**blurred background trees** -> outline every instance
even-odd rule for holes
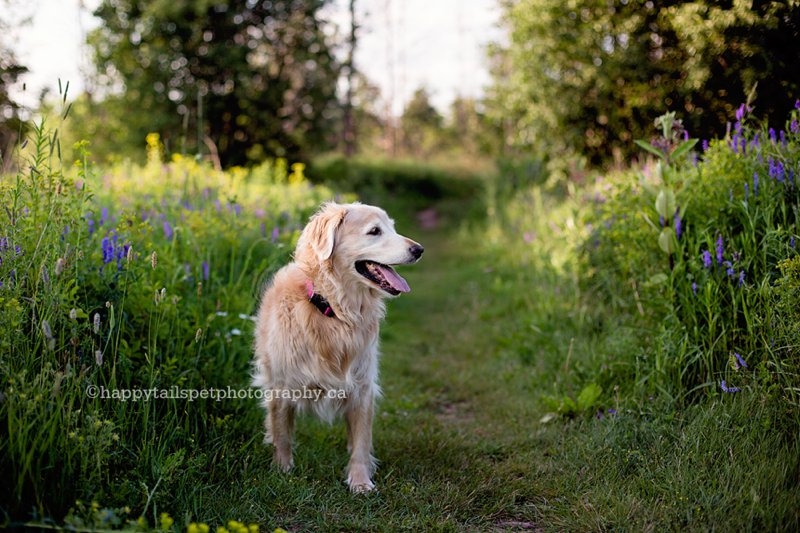
[[[149,131],[159,131],[169,151],[211,152],[225,166],[263,160],[270,155],[297,159],[306,157],[311,146],[316,150],[334,145],[333,133],[339,114],[336,88],[340,67],[319,15],[325,0],[289,0],[280,2],[163,0],[104,0],[95,13],[103,24],[89,36],[101,84],[110,93],[101,107],[106,114],[125,118],[126,127],[121,129],[120,149],[134,141],[138,145]]]
[[[19,63],[10,42],[10,28],[21,23],[17,20],[11,20],[11,17],[0,17],[0,171],[5,170],[9,160],[9,156],[23,129],[23,123],[20,119],[19,112],[19,106],[9,94],[10,88],[17,83],[20,76],[27,71],[27,68]],[[8,13],[12,3],[8,0],[0,0],[0,7]]]
[[[800,2],[745,2],[605,0],[521,0],[500,2],[501,25],[508,38],[487,46],[487,60],[493,77],[482,98],[456,96],[449,107],[432,105],[432,92],[423,85],[399,109],[375,81],[368,78],[353,59],[362,29],[355,0],[337,2],[350,16],[333,20],[329,8],[335,0],[170,0],[100,0],[95,13],[101,25],[87,36],[93,59],[90,88],[73,102],[72,119],[65,127],[66,140],[90,139],[96,160],[137,155],[148,132],[159,132],[168,152],[201,154],[224,166],[253,163],[275,156],[307,161],[323,153],[434,159],[523,159],[562,164],[562,175],[573,175],[585,166],[621,165],[637,152],[632,140],[649,136],[653,120],[667,110],[675,111],[692,136],[705,138],[724,128],[755,85],[754,113],[778,127],[800,92]],[[0,142],[13,144],[15,105],[5,89],[23,70],[6,50],[0,56]],[[369,5],[381,18],[383,6]]]
[[[722,129],[757,81],[756,114],[772,121],[782,120],[800,91],[800,2],[635,1],[575,0],[568,2],[549,0],[521,0],[504,3],[504,22],[510,38],[507,46],[492,46],[494,83],[489,101],[495,120],[504,127],[506,147],[513,151],[551,154],[582,153],[595,165],[622,160],[636,151],[633,139],[647,137],[654,118],[666,110],[676,111],[693,137],[707,137]]]

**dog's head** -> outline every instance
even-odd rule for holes
[[[366,287],[379,289],[383,294],[394,295],[410,291],[408,284],[392,267],[401,264],[408,264],[417,262],[425,249],[420,244],[397,233],[394,227],[394,222],[381,208],[357,203],[347,204],[327,203],[312,217],[300,236],[295,253],[296,260],[309,266],[328,269],[342,276],[351,276]]]

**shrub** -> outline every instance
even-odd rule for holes
[[[57,142],[41,123],[20,156],[24,162],[15,176],[3,176],[0,187],[3,205],[0,244],[0,477],[9,480],[1,506],[12,515],[32,510],[62,516],[78,497],[145,509],[151,500],[167,499],[183,471],[205,467],[202,443],[221,437],[220,427],[255,411],[248,402],[196,401],[189,410],[182,399],[153,402],[113,401],[88,396],[88,386],[115,389],[247,387],[251,352],[248,336],[259,290],[266,277],[286,262],[303,222],[321,201],[334,195],[329,189],[307,183],[303,166],[276,160],[248,170],[235,168],[223,173],[186,157],[164,162],[158,136],[149,136],[147,165],[121,164],[97,173],[89,165],[85,144],[78,148],[83,157],[71,168],[63,168],[57,158]]]
[[[797,369],[798,332],[789,325],[800,301],[791,288],[793,258],[797,258],[796,240],[800,235],[800,184],[797,179],[800,168],[800,108],[792,111],[785,131],[778,132],[750,123],[749,108],[745,103],[737,113],[737,121],[727,139],[705,143],[701,161],[674,135],[683,133],[677,121],[648,147],[660,160],[640,174],[628,173],[607,177],[594,186],[596,204],[591,220],[594,230],[584,249],[590,275],[588,286],[623,311],[635,317],[658,333],[637,362],[637,381],[680,398],[704,389],[711,393],[736,391],[734,384],[783,383],[783,390],[791,397]]]

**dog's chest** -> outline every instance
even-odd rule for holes
[[[312,339],[311,346],[315,356],[328,367],[330,371],[341,377],[345,377],[352,366],[357,365],[365,359],[374,358],[376,354],[378,339],[378,321],[370,322],[365,321],[359,324],[351,325],[343,323],[331,324],[331,328]]]

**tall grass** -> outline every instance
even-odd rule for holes
[[[256,411],[245,401],[197,400],[188,409],[186,400],[172,399],[155,402],[115,401],[87,396],[89,385],[117,389],[246,387],[249,365],[251,320],[260,287],[267,277],[286,261],[302,223],[322,200],[334,197],[332,190],[307,183],[302,166],[274,160],[253,168],[222,172],[194,159],[175,157],[167,163],[157,135],[149,136],[147,165],[122,164],[99,171],[88,165],[88,146],[80,146],[81,159],[68,167],[61,164],[57,137],[41,121],[18,155],[18,172],[1,180],[0,294],[0,474],[8,483],[1,503],[3,512],[14,517],[34,512],[61,517],[79,499],[93,499],[143,510],[155,524],[158,510],[186,472],[212,468],[211,443],[224,437],[223,428],[240,422]]]
[[[498,296],[519,300],[520,315],[509,318],[501,341],[538,369],[537,374],[556,376],[545,384],[552,408],[566,414],[616,404],[620,397],[648,398],[657,394],[678,404],[708,396],[751,394],[781,398],[784,411],[796,422],[800,341],[798,334],[800,239],[800,109],[792,109],[783,131],[773,131],[753,120],[745,104],[726,138],[705,142],[691,141],[673,115],[668,115],[669,128],[659,128],[651,143],[643,143],[657,159],[639,169],[597,175],[589,185],[549,183],[542,167],[532,167],[522,186],[495,185],[490,203],[490,223],[486,236],[496,249],[498,261],[512,265],[520,279],[506,284],[530,286],[528,293],[498,285]],[[541,350],[560,352],[563,368],[542,368]]]
[[[784,131],[776,132],[749,120],[747,106],[743,104],[729,137],[703,144],[702,156],[688,154],[671,162],[667,157],[677,144],[661,136],[665,159],[638,175],[630,173],[600,181],[595,188],[594,231],[585,248],[594,288],[622,309],[637,309],[643,320],[655,329],[653,341],[637,362],[637,381],[678,399],[704,390],[710,394],[729,393],[745,387],[764,389],[777,384],[788,401],[795,406],[799,338],[789,324],[800,299],[793,289],[798,253],[796,241],[800,236],[800,183],[796,180],[800,164],[800,109],[792,110]]]

